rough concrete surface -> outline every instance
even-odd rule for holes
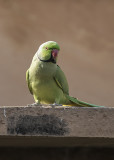
[[[37,146],[63,146],[61,147],[70,146],[114,146],[114,108],[108,107],[109,108],[103,107],[99,108],[93,107],[95,108],[81,107],[72,107],[54,106],[56,107],[48,106],[34,106],[10,107],[5,106],[0,108],[0,142],[1,140],[0,146]]]

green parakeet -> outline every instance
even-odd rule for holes
[[[35,55],[34,56],[31,64],[29,69],[27,70],[26,75],[26,80],[28,84],[28,89],[29,87],[30,92],[33,96],[36,103],[37,104],[56,104],[60,105],[60,104],[64,105],[77,106],[94,107],[98,107],[98,106],[84,102],[81,101],[76,98],[69,96],[69,89],[67,81],[63,71],[62,71],[60,67],[56,64],[60,48],[58,44],[56,42],[52,41],[48,41],[48,42],[43,43],[39,48]]]

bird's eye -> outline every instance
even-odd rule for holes
[[[44,49],[48,50],[48,47],[47,47]]]

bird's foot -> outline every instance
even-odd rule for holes
[[[37,103],[32,103],[34,104],[29,104],[26,106],[38,106],[42,104]]]
[[[52,103],[54,104],[48,104],[53,107],[58,106],[62,106],[62,104]]]

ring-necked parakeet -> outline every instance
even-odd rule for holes
[[[29,69],[27,70],[26,75],[26,80],[28,84],[28,89],[29,87],[30,92],[33,96],[36,103],[37,104],[58,104],[74,106],[96,107],[98,107],[95,105],[86,103],[81,101],[76,98],[69,96],[69,89],[67,81],[63,71],[62,71],[60,67],[56,64],[58,55],[60,48],[58,44],[56,42],[52,41],[48,41],[48,42],[43,43],[39,48],[35,55],[34,56],[31,64]]]

